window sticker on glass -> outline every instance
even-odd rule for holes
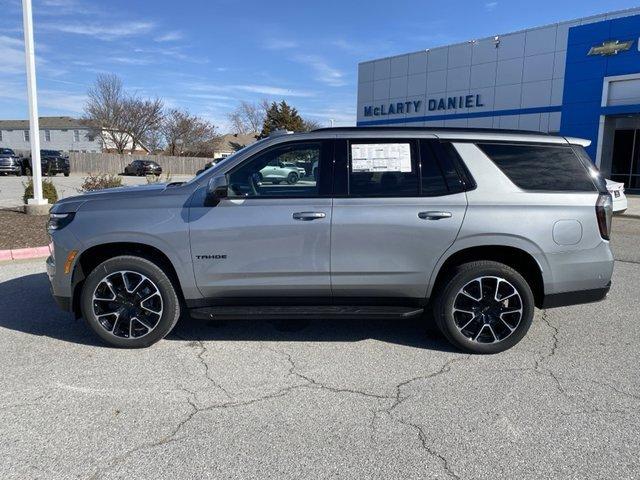
[[[380,144],[351,144],[351,162],[352,172],[412,172],[410,147],[410,143],[382,143]]]

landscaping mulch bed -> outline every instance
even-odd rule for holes
[[[47,215],[26,215],[20,210],[6,210],[0,210],[0,250],[45,246],[50,242],[46,231]]]

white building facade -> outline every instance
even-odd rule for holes
[[[358,71],[357,121],[360,126],[387,125],[410,126],[501,128],[541,131],[586,138],[592,141],[588,152],[607,176],[626,184],[627,188],[640,189],[640,53],[638,45],[640,34],[640,8],[594,16],[437,48],[359,63]]]
[[[42,150],[59,150],[67,152],[102,152],[102,142],[100,138],[92,135],[88,127],[78,120],[70,117],[41,117],[39,121],[40,125],[40,145]],[[19,153],[31,152],[30,139],[29,122],[25,120],[0,120],[0,147],[10,148]]]

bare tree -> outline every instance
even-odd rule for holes
[[[158,131],[161,127],[164,116],[164,103],[159,99],[144,99],[133,97],[129,97],[126,101],[125,106],[127,111],[126,114],[128,126],[128,132],[131,137],[131,150],[134,151],[137,145],[144,144],[144,140],[150,136],[153,131]]]
[[[122,154],[128,149],[132,151],[148,137],[152,131],[160,128],[163,117],[163,102],[159,99],[145,99],[129,94],[124,90],[122,82],[118,76],[113,74],[98,74],[95,83],[88,91],[88,100],[85,106],[85,113],[84,117],[91,129],[93,134],[102,138],[104,144]]]
[[[306,118],[307,119],[303,119],[304,132],[305,131],[311,131],[322,127],[322,124],[318,121]]]
[[[127,130],[129,128],[126,109],[127,97],[124,91],[122,81],[114,74],[99,74],[94,85],[88,90],[88,98],[85,108],[85,118],[94,135],[100,137],[105,144],[112,147],[119,153],[124,153],[130,140]]]
[[[267,101],[265,100],[258,104],[242,101],[234,111],[228,114],[228,118],[232,126],[233,133],[244,134],[259,132],[262,128],[265,116]]]
[[[167,146],[166,150],[169,155],[178,155],[187,154],[195,156],[212,156],[219,143],[218,136],[216,132],[215,126],[208,121],[186,111],[177,109],[170,109],[166,116],[162,128],[162,133]]]

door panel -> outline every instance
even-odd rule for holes
[[[204,297],[281,296],[330,296],[330,242],[331,198],[299,199],[225,199],[214,207],[196,207],[191,209],[190,223],[192,254],[197,285]],[[294,213],[311,212],[324,213],[325,216],[311,220],[295,220]]]
[[[222,200],[215,206],[204,206],[204,187],[194,195],[189,215],[191,247],[196,282],[202,294],[208,298],[241,297],[263,297],[274,300],[280,297],[304,296],[309,297],[330,297],[330,237],[332,201],[329,195],[326,183],[331,178],[333,147],[333,140],[288,142],[264,149],[226,172],[229,197]],[[276,183],[261,182],[259,172],[270,164],[278,165],[282,158],[320,163],[319,181],[299,182],[293,185]]]
[[[438,259],[454,241],[462,223],[467,204],[465,192],[438,197],[396,198],[343,198],[334,200],[331,237],[332,247],[331,257],[332,291],[334,296],[348,296],[425,298],[428,279]],[[435,219],[419,218],[420,212],[451,212],[451,217]]]

